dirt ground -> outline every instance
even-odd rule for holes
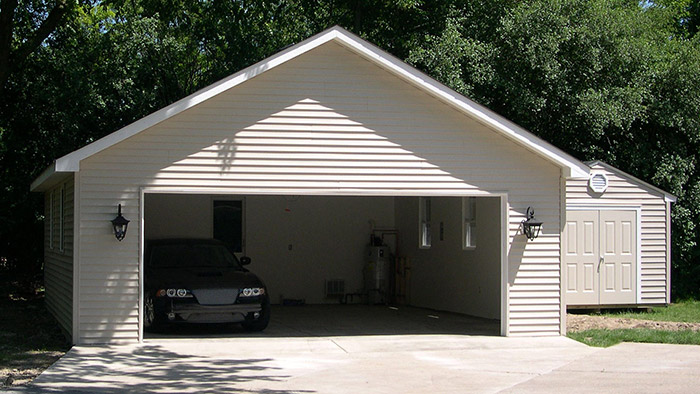
[[[42,292],[26,291],[27,286],[19,286],[15,283],[0,282],[0,392],[4,389],[27,384],[63,355],[70,347],[60,330],[56,322],[46,309]]]
[[[575,332],[593,329],[625,329],[644,328],[673,331],[684,330],[689,330],[700,331],[700,323],[670,322],[632,319],[608,317],[598,315],[570,314],[567,314],[567,332]]]
[[[36,351],[29,351],[23,354],[23,357],[20,357],[0,367],[0,388],[5,387],[23,385],[27,384],[66,353],[59,351],[38,350]]]

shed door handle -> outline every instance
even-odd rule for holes
[[[601,265],[604,261],[604,257],[602,256],[600,256],[599,259],[598,269],[598,273],[600,273],[600,269]]]

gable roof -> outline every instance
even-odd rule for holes
[[[596,166],[600,166],[609,171],[616,174],[621,177],[638,184],[659,194],[664,197],[664,201],[676,203],[677,197],[661,189],[620,170],[613,166],[599,160],[584,162],[591,168]]]
[[[31,191],[44,191],[67,173],[79,171],[82,160],[116,144],[221,93],[328,42],[335,41],[348,49],[457,109],[562,168],[566,177],[588,177],[589,169],[585,164],[505,118],[465,97],[383,50],[338,26],[334,26],[278,53],[198,91],[127,126],[58,159],[31,184]]]

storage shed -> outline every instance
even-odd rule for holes
[[[588,162],[592,172],[588,178],[570,178],[566,184],[566,223],[563,234],[563,257],[565,269],[566,304],[570,307],[657,305],[670,303],[671,255],[670,221],[671,203],[677,201],[674,196],[600,161]]]
[[[450,89],[380,49],[341,28],[333,27],[56,160],[32,185],[32,190],[46,194],[46,241],[45,268],[47,305],[76,344],[128,342],[143,340],[144,243],[148,239],[168,237],[212,237],[225,233],[236,252],[253,257],[253,270],[265,279],[273,301],[291,298],[313,303],[338,302],[327,295],[327,283],[344,283],[345,293],[362,292],[364,255],[371,233],[400,234],[391,241],[400,255],[411,264],[411,279],[403,301],[415,306],[499,319],[502,335],[564,335],[566,298],[561,283],[569,283],[561,252],[569,206],[610,203],[650,209],[640,251],[654,256],[642,259],[642,302],[667,302],[668,270],[668,207],[641,196],[633,188],[658,194],[657,190],[605,167],[589,166],[498,115]],[[585,190],[590,175],[600,171],[632,194],[625,196],[611,188],[599,197]],[[111,221],[119,210],[131,221],[123,241],[116,240]],[[528,238],[523,231],[530,222],[542,222],[541,232]],[[638,185],[626,189],[621,183],[628,181]],[[537,215],[527,222],[530,209]]]

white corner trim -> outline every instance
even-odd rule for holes
[[[509,281],[509,267],[508,254],[510,238],[509,237],[509,206],[507,193],[500,194],[501,230],[501,291],[501,313],[500,332],[501,336],[510,336],[510,311],[509,292],[510,288]]]
[[[142,344],[144,337],[144,313],[143,309],[144,301],[144,279],[145,275],[144,260],[145,246],[144,248],[145,232],[144,230],[145,220],[144,216],[145,212],[145,189],[141,186],[139,193],[139,235],[138,237],[139,241],[138,248],[139,252],[138,285],[138,304],[137,308],[138,312],[138,342]]]
[[[79,311],[80,305],[80,282],[81,269],[80,265],[81,219],[81,196],[80,189],[81,181],[79,172],[74,175],[73,218],[73,289],[72,293],[73,297],[72,304],[72,344],[80,344],[80,315]]]

